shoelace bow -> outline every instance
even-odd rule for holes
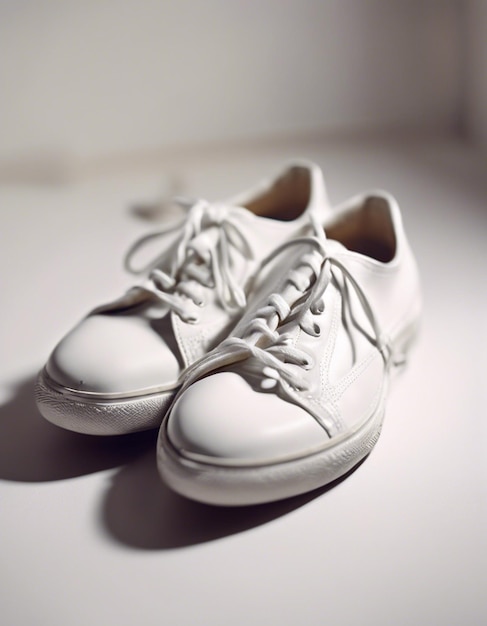
[[[236,250],[250,262],[254,257],[252,248],[235,217],[244,212],[243,208],[211,204],[204,200],[200,200],[189,206],[187,201],[179,199],[178,203],[187,210],[187,216],[175,225],[141,237],[129,250],[125,259],[125,267],[133,274],[148,273],[148,283],[138,286],[172,309],[185,321],[195,323],[199,319],[188,310],[186,297],[200,307],[204,304],[199,286],[214,288],[221,305],[230,313],[242,310],[246,304],[245,292],[232,274],[232,250]],[[165,261],[168,252],[163,253],[141,268],[133,268],[132,259],[137,251],[150,241],[180,230],[181,234],[168,273],[157,267]]]
[[[183,385],[183,390],[197,379],[220,369],[246,361],[245,367],[260,376],[262,389],[270,390],[278,385],[283,394],[310,413],[331,437],[337,429],[337,424],[331,424],[330,416],[321,414],[306,403],[301,393],[308,390],[309,386],[305,373],[299,374],[300,369],[306,371],[314,366],[313,359],[308,353],[294,345],[292,331],[297,325],[310,336],[319,337],[321,333],[316,317],[324,311],[324,293],[332,281],[342,293],[343,321],[351,343],[354,363],[356,356],[352,326],[359,330],[381,353],[388,364],[391,353],[387,339],[381,332],[377,319],[363,290],[345,265],[337,258],[327,253],[325,239],[320,228],[314,237],[303,238],[288,242],[279,247],[265,262],[275,257],[290,246],[303,243],[309,244],[315,249],[301,258],[297,267],[289,273],[286,281],[302,294],[290,304],[278,293],[272,294],[265,305],[258,309],[240,337],[228,337],[216,348],[186,370]],[[354,291],[364,311],[372,330],[372,335],[356,321],[352,313],[350,287]],[[341,283],[334,275],[334,269],[338,270],[342,277]]]

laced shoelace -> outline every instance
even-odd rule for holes
[[[238,221],[237,217],[246,213],[244,208],[211,204],[204,200],[200,200],[191,205],[185,199],[177,199],[178,203],[187,211],[187,215],[177,224],[141,237],[129,250],[125,258],[125,268],[136,275],[148,273],[148,282],[137,287],[147,292],[174,311],[186,322],[195,323],[199,320],[193,311],[188,310],[188,299],[200,307],[204,305],[201,286],[215,289],[219,301],[225,310],[232,313],[242,310],[246,304],[246,294],[232,273],[232,251],[237,251],[248,261],[252,261],[254,257],[253,250]],[[134,255],[147,243],[176,231],[181,231],[174,255],[171,260],[169,271],[163,271],[159,266],[166,260],[167,252],[162,253],[143,267],[135,268],[132,263]]]
[[[314,366],[313,357],[293,344],[293,332],[297,324],[302,331],[314,337],[319,337],[321,332],[315,318],[324,311],[324,294],[332,281],[342,294],[343,322],[351,342],[354,364],[356,359],[352,326],[359,330],[381,353],[387,366],[391,355],[388,339],[381,331],[378,321],[363,290],[346,266],[337,258],[326,251],[326,241],[320,228],[315,236],[285,243],[271,255],[275,257],[290,246],[302,243],[308,243],[314,250],[301,258],[297,267],[289,273],[286,281],[300,293],[290,306],[282,295],[275,293],[270,296],[265,305],[260,308],[239,337],[235,336],[228,337],[216,348],[186,370],[182,391],[197,379],[218,370],[246,361],[245,367],[259,375],[262,389],[268,390],[278,386],[280,391],[291,400],[309,412],[331,437],[340,428],[329,415],[319,412],[303,398],[310,385],[304,372]],[[372,335],[356,321],[352,311],[350,288],[356,294],[372,330]],[[336,270],[341,276],[341,282],[335,275]]]

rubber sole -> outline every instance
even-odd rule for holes
[[[35,387],[35,397],[38,408],[42,416],[51,423],[68,430],[84,434],[104,436],[118,435],[152,429],[159,427],[163,418],[170,406],[176,390],[167,391],[141,396],[112,400],[105,398],[101,395],[94,397],[87,397],[69,390],[64,390],[52,382],[44,370],[39,373]]]

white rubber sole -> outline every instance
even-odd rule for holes
[[[79,433],[103,436],[118,435],[152,429],[159,427],[176,393],[177,389],[139,396],[116,399],[111,399],[97,393],[91,396],[77,394],[72,390],[65,389],[52,381],[43,369],[38,376],[35,387],[35,397],[38,408],[42,416],[50,422],[65,429]]]

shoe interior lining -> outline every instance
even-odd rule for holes
[[[310,201],[311,182],[309,168],[298,166],[293,166],[277,179],[271,187],[259,196],[246,204],[245,207],[257,216],[286,221],[290,221],[299,217],[306,209]]]
[[[389,262],[394,258],[396,251],[396,240],[388,201],[384,198],[379,196],[370,196],[359,206],[352,209],[334,223],[326,227],[326,233],[328,238],[338,241],[348,249],[375,259],[382,262]]]

